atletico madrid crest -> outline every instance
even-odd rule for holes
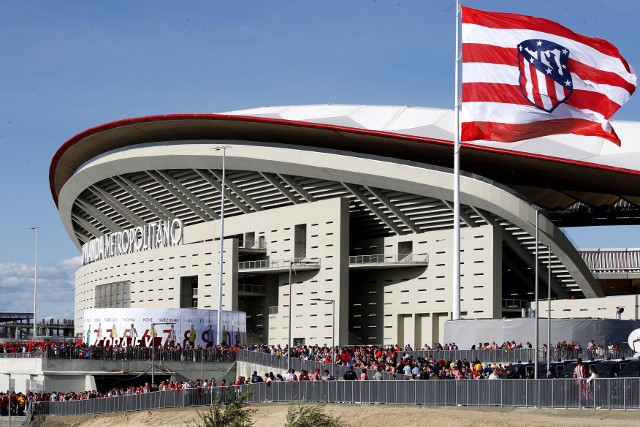
[[[545,40],[532,39],[521,42],[518,46],[518,52],[520,76],[520,87],[523,95],[529,103],[538,108],[551,113],[556,107],[568,99],[573,91],[573,82],[568,66],[569,50],[559,44]]]

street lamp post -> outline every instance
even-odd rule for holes
[[[332,357],[331,364],[331,375],[335,378],[334,372],[335,358],[335,299],[330,299],[312,298],[311,301],[317,301],[330,302],[332,305],[332,344],[331,359]]]
[[[289,322],[288,329],[288,349],[287,356],[288,354],[287,363],[287,368],[289,372],[291,368],[290,364],[291,364],[292,340],[292,266],[295,259],[289,259],[289,274],[288,278],[289,282],[289,314],[288,318]]]
[[[220,247],[219,270],[218,302],[217,324],[217,344],[222,346],[222,307],[223,285],[223,271],[224,249],[224,229],[225,185],[226,161],[226,149],[230,149],[232,147],[223,145],[214,147],[216,151],[222,150],[223,155],[222,170],[220,217],[221,218],[220,225]]]
[[[547,307],[548,311],[547,326],[547,371],[551,370],[550,369],[551,351],[551,246],[549,243],[548,248],[548,262],[547,266],[548,270],[548,275],[547,279],[548,283],[548,302]]]
[[[33,334],[33,338],[34,342],[37,341],[37,281],[37,276],[38,254],[38,234],[40,226],[36,226],[34,227],[30,227],[31,230],[35,230],[36,234],[35,243],[35,256],[34,279],[34,310],[33,329],[34,327]]]
[[[151,359],[152,363],[151,364],[151,374],[152,372],[151,385],[155,384],[154,383],[155,369],[154,370],[155,356],[155,347],[154,343],[157,332],[155,332],[155,326],[158,325],[173,325],[176,323],[172,323],[165,322],[161,323],[152,323],[151,326],[151,335],[152,333],[151,342],[151,354],[152,352]]]

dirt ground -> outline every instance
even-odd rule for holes
[[[601,426],[605,425],[628,426],[640,426],[640,414],[638,410],[550,409],[477,407],[451,407],[336,404],[326,406],[326,411],[341,418],[345,426],[381,425],[396,426],[427,426],[432,425],[452,427],[465,426],[492,426],[496,427],[509,426]],[[186,425],[199,420],[197,413],[204,408],[181,408],[131,413],[41,418],[35,420],[35,425],[57,427],[66,426],[99,427],[126,426],[130,427]],[[283,426],[286,419],[288,404],[278,403],[253,404],[249,408],[255,410],[252,418],[256,426],[263,427]]]

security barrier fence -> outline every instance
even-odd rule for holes
[[[416,381],[325,381],[276,382],[230,387],[233,391],[239,393],[251,387],[252,393],[245,403],[306,401],[311,402],[388,404],[411,405],[473,406],[628,409],[640,409],[640,378],[602,378],[593,380],[589,385],[586,380],[570,379],[538,380],[438,380]],[[205,406],[209,405],[219,396],[223,405],[229,396],[225,387],[154,392],[144,394],[62,402],[36,402],[33,407],[33,415],[54,415],[59,416],[139,411],[167,408]]]
[[[25,418],[21,424],[19,425],[22,427],[28,427],[31,422],[33,414],[32,412],[33,404],[28,402],[27,407],[25,413]]]
[[[428,359],[431,357],[437,361],[441,359],[446,360],[466,360],[471,361],[476,359],[482,362],[503,363],[533,363],[535,353],[534,349],[524,348],[517,348],[515,349],[493,349],[471,350],[438,350],[402,351],[398,352],[396,358],[399,363],[405,354],[411,356],[415,360],[419,358]],[[610,350],[606,349],[602,351],[594,350],[582,350],[557,348],[552,348],[550,354],[551,361],[558,361],[575,360],[580,357],[586,360],[603,360],[627,358],[633,357],[633,351],[630,349]],[[538,352],[538,361],[543,362],[547,360],[547,349],[540,349]]]
[[[237,355],[237,360],[243,362],[260,365],[267,366],[274,370],[276,374],[282,371],[286,371],[289,367],[299,373],[305,369],[310,375],[318,368],[322,374],[326,369],[337,378],[341,378],[347,371],[349,367],[342,365],[333,365],[330,363],[325,363],[292,357],[289,361],[287,356],[280,356],[271,354],[245,350],[238,350]],[[394,380],[392,379],[402,380],[407,379],[406,375],[382,372],[383,380]],[[368,378],[371,378],[375,372],[372,368],[367,371]],[[361,368],[356,368],[355,370],[359,377],[361,372]]]

